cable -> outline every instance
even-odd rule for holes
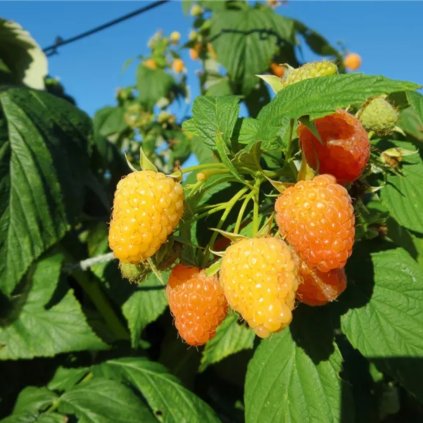
[[[110,27],[155,8],[170,1],[171,0],[158,0],[134,11],[113,20],[105,23],[92,29],[67,39],[62,39],[61,37],[57,37],[56,41],[54,44],[44,48],[43,51],[49,56],[56,54],[58,48],[63,46],[74,42],[87,37]]]

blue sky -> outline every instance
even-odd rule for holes
[[[358,52],[363,58],[362,71],[369,74],[382,74],[392,78],[408,80],[423,83],[423,57],[421,53],[423,2],[344,2],[307,2],[294,0],[277,9],[278,13],[300,20],[323,35],[334,44],[340,40],[349,50]],[[159,28],[167,32],[178,30],[185,40],[190,30],[192,18],[183,14],[180,1],[173,1],[137,17],[80,41],[61,48],[59,54],[49,59],[49,74],[60,78],[69,93],[76,99],[79,106],[90,114],[107,104],[113,104],[116,89],[133,83],[135,79],[135,65],[123,72],[123,65],[126,60],[148,52],[146,44],[150,36]],[[11,2],[1,1],[1,17],[19,22],[44,47],[52,44],[56,36],[67,38],[134,10],[144,3],[139,1],[49,2]],[[186,59],[191,76],[190,82],[194,96],[198,91],[195,74],[198,64]]]

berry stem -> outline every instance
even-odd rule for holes
[[[193,171],[207,169],[226,168],[224,164],[219,162],[215,162],[211,163],[205,163],[192,166],[184,168],[181,168],[179,171],[183,173],[183,174],[193,172]]]
[[[247,206],[250,200],[253,199],[253,193],[251,192],[245,197],[238,214],[234,230],[233,232],[236,234],[240,233],[239,232],[243,217]]]
[[[248,191],[248,187],[244,187],[235,194],[227,203],[225,211],[222,215],[215,229],[221,229],[227,218],[232,209],[235,205],[244,195]],[[203,257],[201,266],[202,268],[206,267],[209,257],[210,253],[210,249],[214,244],[218,235],[217,231],[212,234],[212,235],[205,249]]]
[[[262,180],[262,179],[258,177],[255,181],[255,183],[252,191],[253,205],[253,215],[252,230],[252,234],[253,238],[257,233],[259,228],[259,201],[260,187]]]

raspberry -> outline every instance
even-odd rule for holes
[[[276,63],[272,63],[270,66],[270,70],[272,74],[278,77],[282,78],[284,75],[285,71],[285,67],[281,65]]]
[[[144,66],[152,70],[158,69],[157,68],[157,64],[155,60],[151,58],[146,60],[143,63]]]
[[[351,254],[355,236],[354,221],[354,212],[349,195],[345,188],[335,182],[335,178],[330,175],[320,175],[309,181],[301,181],[286,189],[278,198],[275,205],[277,223],[281,233],[296,252],[309,266],[317,268],[320,272],[328,272],[333,269],[342,268]]]
[[[344,67],[350,70],[356,70],[360,68],[362,61],[361,57],[359,54],[355,53],[350,53],[345,56],[344,61]]]
[[[123,278],[128,279],[132,283],[140,283],[146,277],[150,270],[148,267],[141,264],[135,264],[129,263],[119,262],[119,267]]]
[[[298,284],[296,264],[294,260],[290,249],[284,241],[274,238],[258,238],[244,239],[230,246],[227,250],[222,260],[220,274],[220,282],[230,306],[240,314],[257,335],[264,338],[273,333],[281,330],[290,324],[295,300],[295,293]]]
[[[182,339],[190,345],[195,346],[203,345],[215,335],[216,329],[225,317],[227,312],[227,302],[225,298],[221,287],[216,276],[208,277],[201,269],[180,264],[175,267],[171,272],[166,290],[170,309],[175,319],[175,325]]]
[[[304,261],[299,260],[299,279],[300,283],[296,295],[297,299],[301,302],[310,306],[317,306],[324,305],[335,300],[345,289],[347,281],[344,269],[334,269],[328,272],[321,272],[308,266]]]
[[[399,112],[386,100],[386,96],[380,96],[372,99],[367,103],[363,107],[359,112],[358,116],[365,129],[374,131],[377,135],[385,135],[391,132],[396,125],[399,118]]]
[[[312,168],[323,174],[327,173],[335,176],[338,182],[343,184],[351,182],[360,177],[368,161],[370,153],[370,145],[367,133],[358,119],[345,111],[341,110],[335,113],[317,120],[314,122],[317,130],[320,135],[321,140],[317,139],[305,125],[300,124],[298,128],[299,140],[307,162]]]
[[[177,31],[174,31],[170,34],[169,39],[172,44],[178,44],[181,38],[181,34]]]
[[[178,58],[176,58],[173,62],[172,64],[172,68],[175,73],[180,73],[183,71],[185,66],[183,60]]]
[[[296,69],[288,69],[282,81],[283,87],[308,79],[312,78],[332,75],[337,73],[337,66],[333,63],[329,61],[323,61],[319,62],[314,62],[308,63]]]
[[[203,13],[203,9],[200,5],[196,4],[195,4],[191,7],[190,12],[191,16],[197,17],[201,15]]]
[[[154,255],[177,226],[182,216],[184,207],[183,200],[183,191],[181,185],[162,173],[146,170],[131,173],[119,182],[115,193],[113,213],[109,233],[109,244],[116,257],[123,262],[137,264]]]

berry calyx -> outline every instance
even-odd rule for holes
[[[344,187],[338,184],[332,175],[321,175],[315,177],[311,180],[298,182],[293,186],[286,189],[278,198],[275,204],[276,220],[281,233],[299,256],[306,264],[323,272],[328,272],[333,269],[342,268],[351,254],[355,235],[355,218],[350,196]]]
[[[395,127],[399,118],[399,113],[397,109],[386,100],[386,96],[380,96],[372,99],[364,105],[358,113],[359,120],[367,130],[372,131],[381,136],[389,134]]]
[[[299,141],[307,162],[312,168],[322,174],[330,174],[336,177],[338,182],[344,184],[352,182],[360,177],[367,164],[370,154],[370,145],[368,135],[366,131],[358,119],[345,111],[341,110],[335,113],[319,119],[314,122],[316,129],[320,136],[320,141],[305,125],[300,124],[298,128]]]
[[[349,70],[356,70],[360,68],[361,66],[362,60],[360,55],[356,53],[350,53],[345,56],[344,61],[344,66]]]
[[[299,301],[310,306],[319,306],[324,305],[337,299],[340,294],[346,289],[347,283],[345,272],[343,268],[339,269],[334,269],[328,272],[322,272],[309,266],[303,261],[299,259],[299,284],[296,297]]]
[[[137,264],[154,255],[177,226],[182,216],[184,208],[184,197],[181,185],[162,173],[146,170],[131,173],[119,182],[115,193],[112,218],[109,231],[109,244],[116,257],[123,262]]]
[[[227,302],[225,298],[221,287],[216,276],[207,277],[205,272],[198,268],[179,264],[171,272],[166,290],[169,306],[175,320],[175,325],[181,338],[190,345],[195,346],[203,345],[213,337],[219,324],[223,321],[227,313]]]
[[[274,332],[280,331],[290,324],[292,317],[292,311],[294,307],[295,295],[298,283],[296,265],[290,249],[284,241],[276,238],[266,237],[258,238],[244,239],[228,247],[222,260],[220,272],[220,281],[229,304],[233,309],[240,313],[243,318],[258,336],[265,338]]]

